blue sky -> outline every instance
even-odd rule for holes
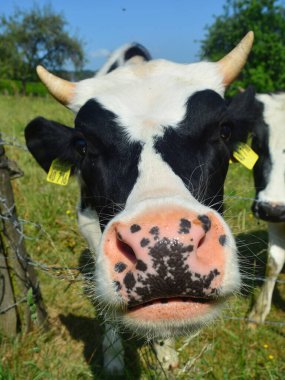
[[[205,27],[214,21],[214,15],[221,15],[226,0],[92,0],[49,0],[48,2],[56,12],[62,12],[69,24],[69,30],[72,35],[77,35],[84,41],[88,59],[87,68],[96,69],[104,62],[108,53],[126,42],[139,42],[146,47],[154,58],[163,58],[179,62],[192,62],[198,60],[199,46],[199,41],[205,37]],[[16,7],[23,9],[29,9],[35,4],[43,5],[48,3],[44,0],[0,0],[0,14],[11,15]]]

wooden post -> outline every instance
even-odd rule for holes
[[[2,216],[3,236],[4,240],[9,251],[11,251],[13,255],[12,259],[8,259],[9,266],[13,268],[13,272],[19,284],[19,287],[23,297],[27,297],[28,289],[32,289],[34,301],[37,308],[37,320],[40,325],[47,328],[47,313],[42,298],[39,283],[33,266],[25,248],[24,237],[19,221],[18,221],[14,199],[13,191],[10,179],[11,174],[14,178],[21,175],[21,171],[15,169],[16,165],[11,163],[6,156],[4,148],[1,144],[2,140],[0,135],[0,219]],[[28,304],[26,307],[26,330],[30,331],[32,327],[31,313]]]
[[[3,242],[1,236],[1,229],[0,231],[0,329],[3,334],[7,336],[15,336],[19,329],[20,325],[20,321],[18,312],[16,306],[12,307],[11,306],[16,304],[13,287],[9,271],[7,259],[5,254]]]

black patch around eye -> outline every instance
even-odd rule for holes
[[[122,262],[117,262],[119,263],[116,263],[114,268],[117,273],[121,273],[125,270],[127,266],[126,264]]]
[[[219,243],[223,246],[225,245],[226,241],[226,235],[220,235],[219,239]]]
[[[133,233],[138,232],[138,231],[142,229],[141,228],[138,224],[134,224],[130,227],[130,231]]]
[[[211,226],[211,221],[207,215],[199,215],[198,218],[201,222],[202,224],[202,226],[205,232],[208,232],[210,230]]]
[[[78,155],[82,156],[82,157],[86,155],[87,151],[87,142],[82,138],[77,138],[73,143],[75,150],[80,154]]]
[[[220,135],[223,140],[228,141],[230,140],[232,132],[232,129],[230,125],[226,124],[222,124],[220,127]]]

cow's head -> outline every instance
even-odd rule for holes
[[[96,253],[95,297],[109,319],[119,321],[145,336],[162,336],[185,333],[199,327],[213,318],[226,298],[239,288],[240,280],[234,240],[228,227],[221,215],[224,183],[233,144],[237,137],[237,125],[247,112],[254,94],[249,90],[227,106],[223,98],[224,89],[238,74],[245,62],[253,41],[253,34],[249,33],[231,53],[217,63],[203,62],[185,65],[159,60],[138,63],[119,68],[107,74],[73,84],[55,77],[42,68],[38,70],[43,81],[58,100],[76,112],[75,129],[41,118],[34,119],[26,128],[27,145],[39,164],[47,171],[55,158],[67,161],[78,175],[81,188],[81,201],[79,209],[79,225],[90,246]]]
[[[254,125],[252,144],[254,150],[259,154],[259,158],[254,168],[254,176],[256,191],[256,200],[253,205],[253,211],[256,217],[271,222],[285,222],[285,93],[275,94],[276,95],[262,94],[257,95],[257,102],[259,109],[259,117]]]

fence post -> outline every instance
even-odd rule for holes
[[[23,298],[27,297],[28,290],[32,288],[32,293],[37,312],[37,320],[39,324],[44,327],[47,327],[47,313],[42,298],[38,280],[33,266],[25,248],[24,237],[21,224],[18,221],[11,182],[11,174],[14,179],[17,175],[17,170],[15,170],[15,164],[11,166],[11,161],[6,157],[3,142],[0,134],[0,214],[2,221],[3,231],[4,247],[7,247],[7,250],[12,252],[11,258],[8,254],[6,260],[8,259],[8,267],[6,263],[6,267],[10,273],[10,268],[13,268],[13,273],[19,285],[20,290]],[[32,327],[31,309],[27,303],[26,310],[26,330],[30,331]]]
[[[15,336],[19,329],[20,325],[20,321],[18,311],[16,306],[10,308],[11,305],[15,305],[16,301],[15,299],[13,286],[10,275],[9,270],[7,259],[5,254],[4,245],[1,236],[1,230],[0,233],[0,328],[4,335],[9,336]]]

